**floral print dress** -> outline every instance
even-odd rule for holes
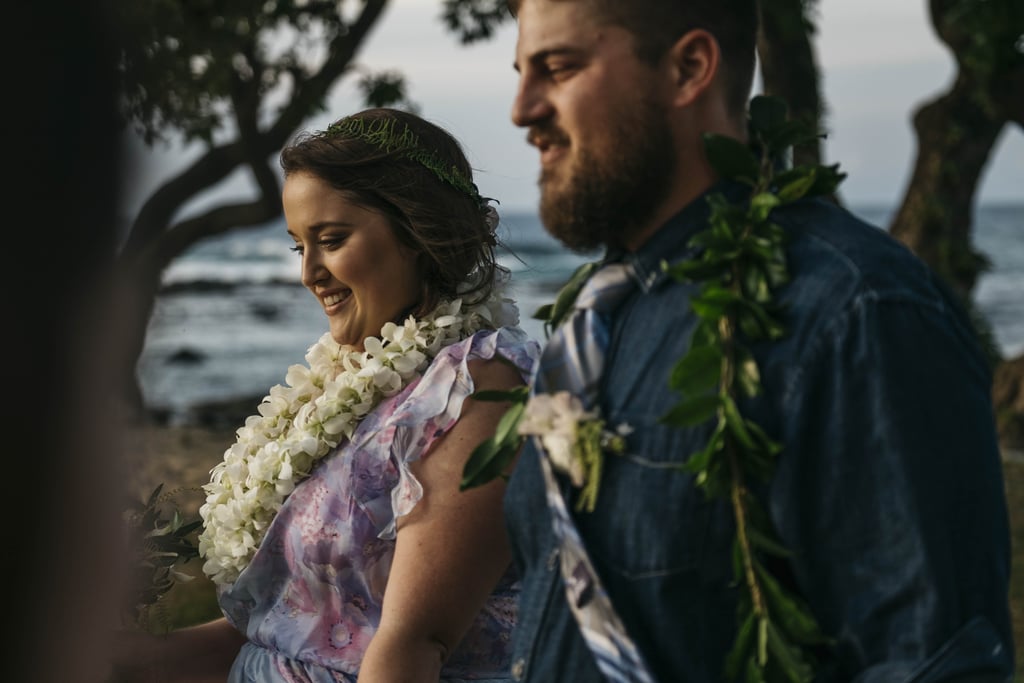
[[[231,670],[229,682],[354,682],[367,646],[379,626],[384,592],[395,548],[396,519],[410,511],[424,495],[408,465],[428,452],[432,444],[455,424],[465,398],[475,390],[466,365],[471,358],[488,359],[500,355],[513,362],[527,380],[540,350],[518,327],[479,332],[441,350],[422,377],[366,415],[351,439],[317,464],[312,474],[295,488],[271,523],[256,554],[234,583],[221,587],[217,594],[223,614],[248,638]],[[511,566],[442,670],[443,681],[507,681],[511,655],[510,636],[515,620],[519,582]]]

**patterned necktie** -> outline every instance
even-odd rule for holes
[[[567,601],[602,674],[613,683],[654,683],[639,651],[629,637],[592,564],[573,521],[547,455],[540,458],[546,486],[546,498],[553,517],[553,527],[560,546],[560,565]],[[534,385],[534,393],[566,390],[580,398],[587,410],[596,405],[605,352],[609,339],[608,316],[635,286],[632,267],[621,262],[604,265],[594,273],[581,290],[572,313],[555,331],[543,351]],[[536,445],[539,452],[545,453],[538,438]]]

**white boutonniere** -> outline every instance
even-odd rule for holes
[[[555,469],[567,475],[573,485],[581,490],[575,510],[593,511],[595,505],[603,466],[603,457],[606,452],[618,455],[625,453],[625,437],[633,430],[624,423],[612,430],[607,429],[597,410],[585,410],[579,398],[565,391],[549,394],[537,394],[529,398],[517,430],[520,436],[537,436]]]

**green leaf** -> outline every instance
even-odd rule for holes
[[[696,474],[703,473],[707,468],[711,459],[717,450],[716,446],[720,446],[720,443],[712,439],[704,448],[691,454],[687,460],[680,465],[680,470]]]
[[[770,192],[761,192],[751,198],[750,207],[750,213],[751,217],[754,222],[760,222],[765,221],[772,210],[780,204],[780,199]]]
[[[695,298],[702,302],[720,304],[724,306],[731,305],[740,301],[736,294],[721,285],[709,283]]]
[[[816,170],[815,185],[806,193],[810,196],[832,195],[840,183],[845,179],[847,174],[839,171],[839,163],[828,166],[819,166]]]
[[[758,303],[764,303],[770,300],[772,294],[767,275],[765,269],[750,263],[744,270],[742,285],[743,294],[748,298]]]
[[[757,340],[765,338],[772,339],[777,339],[784,336],[785,331],[781,323],[774,319],[768,311],[766,306],[749,300],[743,300],[744,305],[737,315],[737,321],[743,333],[748,339]]]
[[[758,664],[754,656],[752,655],[748,658],[745,673],[745,683],[766,683],[763,669]]]
[[[526,401],[529,395],[529,387],[524,385],[508,390],[481,390],[473,393],[469,396],[477,400],[486,401],[501,402],[508,401],[516,403],[522,403]]]
[[[752,355],[744,349],[737,353],[736,381],[742,393],[748,397],[753,397],[761,393],[761,389],[760,374],[758,366]]]
[[[784,260],[774,259],[766,263],[765,267],[770,286],[773,290],[778,288],[787,282],[789,278],[788,269]],[[779,247],[779,251],[784,254],[783,250]]]
[[[752,185],[756,182],[759,171],[758,159],[746,144],[732,137],[706,133],[703,136],[705,152],[709,162],[716,172],[722,177],[737,180]]]
[[[751,611],[745,618],[739,628],[733,645],[725,659],[725,678],[728,682],[737,679],[745,663],[749,659],[754,636],[754,616]]]
[[[721,338],[720,332],[717,324],[717,320],[712,321],[701,319],[698,322],[691,336],[691,348],[700,346],[713,345],[719,345]]]
[[[509,441],[514,441],[518,444],[522,440],[519,436],[518,431],[518,427],[525,412],[525,402],[521,402],[512,405],[504,414],[499,421],[496,429],[494,437],[500,444]]]
[[[759,425],[754,422],[748,422],[748,428],[751,434],[757,443],[758,449],[763,451],[773,456],[777,455],[782,451],[783,447],[781,443],[771,439],[763,429]]]
[[[500,443],[493,438],[489,438],[477,446],[470,455],[464,467],[459,489],[461,491],[483,485],[502,475],[511,464],[517,453],[524,438],[520,437],[517,441]]]
[[[778,197],[781,202],[786,203],[795,201],[805,196],[815,185],[817,178],[817,171],[813,168],[806,171],[801,169],[792,180],[790,180],[780,187]]]
[[[779,666],[788,680],[797,683],[809,683],[813,678],[813,671],[804,658],[802,652],[787,641],[770,621],[767,625],[767,636],[768,648],[775,661]]]
[[[720,403],[723,409],[723,414],[731,432],[737,440],[744,448],[749,449],[753,448],[755,444],[754,440],[747,428],[746,421],[741,415],[735,402],[730,396],[720,397]]]
[[[779,557],[791,557],[792,553],[782,544],[778,540],[767,534],[760,531],[756,526],[748,525],[747,530],[747,536],[754,548],[761,550],[771,555]]]
[[[675,364],[670,375],[669,387],[686,395],[693,396],[706,393],[718,387],[721,375],[722,351],[716,346],[691,347],[689,352]]]
[[[666,424],[677,427],[690,427],[705,422],[713,417],[721,404],[721,398],[717,395],[704,395],[684,399],[671,408],[659,421]]]
[[[151,509],[155,506],[158,500],[164,485],[165,484],[161,483],[154,488],[145,504],[145,507]]]
[[[593,272],[599,268],[600,264],[596,262],[591,262],[580,265],[574,272],[566,284],[560,291],[556,298],[550,315],[549,322],[553,328],[558,326],[566,315],[571,311],[580,291]]]
[[[726,228],[724,229],[715,229],[699,233],[690,240],[690,246],[703,249],[711,249],[728,250],[736,246],[737,242],[731,231]]]
[[[717,303],[713,303],[700,299],[695,298],[690,300],[690,305],[693,311],[703,320],[711,322],[716,321],[725,315],[726,311],[724,306]]]
[[[815,620],[804,602],[797,597],[789,594],[767,570],[759,563],[755,562],[754,568],[774,622],[781,629],[780,634],[804,644],[819,644],[829,641],[822,634]]]
[[[760,617],[757,621],[757,662],[762,669],[766,666],[768,659],[768,632],[770,624],[766,618]]]
[[[463,490],[484,484],[503,473],[511,463],[525,438],[518,434],[517,429],[525,411],[525,403],[514,403],[505,413],[499,421],[494,435],[481,443],[473,450],[464,466],[459,490]]]

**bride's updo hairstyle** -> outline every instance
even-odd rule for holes
[[[339,190],[349,200],[365,208],[386,214],[398,240],[415,252],[423,291],[413,315],[421,316],[430,312],[442,301],[462,296],[472,303],[488,297],[497,277],[505,277],[509,271],[495,261],[497,214],[487,198],[481,197],[473,180],[473,171],[459,143],[447,131],[413,114],[390,108],[373,108],[342,118],[321,131],[301,133],[281,152],[280,161],[285,177],[298,172],[310,173]]]

